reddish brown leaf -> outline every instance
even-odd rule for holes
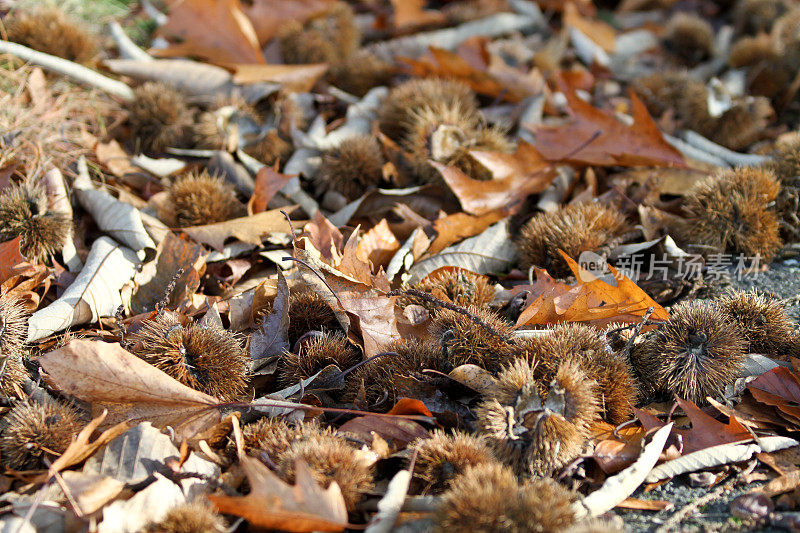
[[[464,239],[480,234],[490,226],[509,215],[505,209],[498,209],[476,217],[462,212],[446,216],[438,219],[433,223],[433,227],[437,234],[427,251],[427,255],[435,255],[449,246]]]
[[[154,55],[164,57],[187,56],[198,56],[216,64],[265,63],[256,33],[250,20],[243,12],[239,0],[173,0],[169,3],[170,13],[166,24],[159,29],[159,33],[168,39],[177,41],[167,48],[151,50]]]
[[[341,258],[341,251],[344,241],[341,232],[322,215],[320,211],[317,211],[312,219],[304,228],[301,238],[307,240],[311,246],[320,252],[322,260],[331,265],[337,263]]]
[[[352,419],[341,426],[337,432],[342,433],[350,433],[367,442],[372,442],[372,432],[376,433],[391,444],[400,445],[405,445],[416,439],[429,437],[429,432],[418,423],[412,420],[390,417],[369,415]]]
[[[448,167],[434,162],[432,163],[440,172],[450,188],[458,198],[464,210],[472,215],[482,215],[498,209],[509,209],[525,200],[529,195],[541,192],[552,182],[556,175],[554,168],[544,160],[534,147],[524,141],[520,143],[514,154],[476,151],[470,152],[479,162],[492,172],[493,178],[485,181],[477,180],[471,178],[455,167]]]
[[[0,244],[0,284],[13,276],[20,274],[23,270],[27,270],[31,265],[21,253],[20,248],[21,236],[14,239]]]
[[[433,414],[425,407],[424,403],[418,400],[409,398],[401,398],[392,408],[388,413],[392,415],[422,415],[424,416],[433,417]]]
[[[248,209],[250,214],[254,214],[265,211],[269,202],[279,190],[280,190],[296,175],[287,175],[277,172],[275,168],[265,166],[257,173],[253,194],[248,203]]]
[[[390,0],[394,10],[393,17],[393,22],[396,29],[405,29],[411,27],[425,26],[445,22],[445,16],[441,11],[424,9],[427,3],[426,0]]]
[[[644,105],[634,93],[630,93],[634,123],[629,127],[610,115],[597,109],[579,98],[571,90],[564,90],[573,120],[569,125],[553,127],[541,126],[532,129],[536,135],[535,147],[548,161],[560,161],[583,165],[614,166],[685,166],[685,162],[679,152],[665,141],[656,124],[648,113]]]
[[[281,65],[244,64],[228,65],[234,72],[234,82],[241,84],[246,84],[258,82],[270,82],[282,84],[282,89],[288,92],[308,92],[325,73],[329,66],[323,62],[314,64],[294,65]]]
[[[757,401],[775,407],[785,415],[789,416],[796,424],[800,422],[800,383],[795,375],[785,367],[779,366],[756,378],[747,385],[749,391]]]
[[[251,2],[247,2],[242,6],[242,10],[251,21],[256,33],[260,45],[264,45],[277,34],[280,29],[289,22],[295,21],[302,23],[311,18],[324,13],[334,4],[336,0],[254,0]]]
[[[668,320],[669,316],[665,310],[632,281],[620,273],[613,267],[608,266],[615,278],[616,286],[595,277],[583,269],[573,260],[561,252],[578,281],[573,287],[556,281],[543,270],[536,268],[536,285],[527,288],[534,299],[531,303],[520,315],[516,325],[539,325],[563,322],[582,322],[602,326],[614,321],[621,322],[638,322],[651,306],[654,310],[650,320]]]

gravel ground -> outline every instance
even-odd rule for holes
[[[786,311],[800,324],[800,262],[796,258],[770,263],[769,270],[737,279],[735,277],[712,284],[703,296],[712,297],[723,293],[730,288],[746,290],[755,289],[771,294],[786,301]],[[691,487],[686,476],[681,476],[647,493],[641,489],[632,496],[640,499],[670,501],[674,506],[670,509],[658,512],[646,512],[617,510],[616,514],[624,519],[626,531],[637,532],[651,532],[657,529],[675,513],[688,504],[707,494],[712,489]],[[732,500],[756,486],[752,484],[748,486],[737,486],[725,493],[718,499],[704,506],[681,523],[677,531],[754,531],[753,527],[743,525],[741,521],[731,516],[729,507]],[[762,528],[757,531],[785,531],[772,528]]]

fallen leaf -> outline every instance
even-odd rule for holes
[[[596,44],[609,53],[615,52],[616,48],[616,36],[614,28],[601,20],[582,17],[578,9],[573,2],[567,2],[564,7],[563,18],[563,24],[568,27],[573,27],[579,30]]]
[[[64,469],[82,462],[92,455],[101,447],[126,431],[131,425],[129,421],[124,421],[106,430],[93,441],[91,439],[92,435],[104,421],[108,412],[104,410],[83,429],[79,433],[67,448],[50,466],[47,477],[51,477]]]
[[[152,422],[157,427],[174,426],[177,434],[191,437],[194,433],[219,421],[221,417],[216,408],[219,402],[216,398],[187,387],[151,365],[123,349],[119,344],[81,339],[71,341],[65,346],[42,356],[38,361],[45,373],[45,380],[53,388],[92,404],[93,412],[107,408],[110,416],[105,424],[111,424],[123,420]]]
[[[531,293],[532,302],[523,310],[517,321],[517,326],[551,324],[563,322],[582,322],[602,326],[614,321],[621,322],[639,322],[651,306],[654,310],[650,316],[651,320],[669,320],[669,316],[665,310],[632,281],[609,265],[615,285],[594,276],[581,268],[574,260],[560,251],[576,278],[576,285],[571,287],[563,283],[555,281],[545,270],[535,268],[536,282],[533,287],[526,287]]]
[[[159,243],[155,260],[145,265],[142,272],[137,274],[134,279],[138,287],[131,299],[131,310],[136,314],[153,311],[156,303],[167,297],[168,306],[172,306],[182,301],[193,294],[198,288],[200,284],[200,279],[205,269],[205,259],[206,253],[202,246],[185,241],[169,231],[163,240]],[[182,268],[183,271],[180,276],[175,277]],[[167,291],[168,287],[172,287],[171,291]]]
[[[291,234],[291,227],[279,209],[257,213],[251,216],[238,218],[213,224],[183,228],[182,231],[196,241],[208,245],[221,252],[224,250],[226,239],[233,238],[245,243],[260,245],[263,237],[272,232]]]
[[[170,40],[178,41],[166,48],[150,50],[152,54],[160,57],[199,56],[215,64],[248,63],[265,63],[256,32],[250,20],[244,13],[239,0],[170,0],[169,5],[170,14],[166,24],[159,28],[158,33]]]
[[[252,196],[248,203],[248,208],[251,215],[265,211],[269,202],[274,196],[279,191],[295,176],[291,175],[280,174],[274,169],[268,166],[264,166],[258,171],[255,182],[254,191]]]
[[[387,414],[394,415],[419,415],[433,417],[433,415],[421,401],[409,398],[401,398],[392,408]]]
[[[74,281],[59,298],[48,306],[35,312],[29,320],[27,341],[31,342],[63,330],[73,325],[94,322],[103,316],[114,316],[122,302],[120,289],[133,278],[139,261],[134,251],[118,244],[108,237],[101,237],[93,243],[84,267]]]
[[[644,105],[634,93],[630,92],[633,120],[633,124],[629,126],[577,97],[572,91],[566,90],[565,95],[573,122],[555,127],[543,126],[531,128],[536,138],[534,146],[548,161],[557,161],[582,165],[614,166],[685,166],[685,161],[678,151],[666,142]]]
[[[243,455],[240,459],[241,466],[248,479],[251,489],[250,493],[243,497],[233,497],[216,494],[207,497],[220,513],[244,517],[250,526],[300,533],[316,531],[334,532],[343,531],[347,526],[347,513],[342,493],[336,482],[332,482],[327,489],[323,489],[315,483],[307,465],[299,459],[295,462],[296,480],[295,485],[289,485],[283,481],[260,461]]]
[[[336,0],[254,0],[245,3],[242,9],[252,23],[259,41],[262,46],[275,36],[282,27],[292,21],[303,23],[309,19],[324,13],[334,4]]]
[[[644,500],[637,498],[628,497],[622,502],[616,506],[616,508],[637,510],[646,511],[660,511],[670,509],[674,506],[671,502],[662,500]]]
[[[778,366],[751,381],[747,386],[754,399],[760,402],[777,408],[781,413],[796,424],[800,424],[800,382],[794,374],[785,367]]]
[[[356,257],[363,262],[371,265],[374,271],[381,266],[386,267],[394,254],[401,248],[401,244],[397,239],[390,229],[386,219],[381,219],[381,221],[364,234],[358,243],[355,252]]]
[[[529,196],[540,192],[547,188],[556,176],[555,169],[529,144],[521,141],[516,151],[512,154],[506,154],[493,152],[471,151],[472,156],[493,173],[493,178],[489,180],[474,180],[455,167],[448,167],[432,161],[432,165],[437,168],[445,181],[459,200],[464,211],[473,215],[481,215],[500,209],[509,210],[521,203]]]
[[[429,432],[416,421],[397,417],[369,415],[354,418],[343,425],[336,431],[341,434],[350,434],[366,442],[372,442],[372,434],[376,433],[396,448],[401,448],[416,439],[430,437]]]
[[[18,236],[12,240],[0,243],[0,283],[4,282],[13,276],[17,275],[22,271],[29,269],[31,265],[20,251],[21,237]]]
[[[289,289],[282,272],[278,269],[277,293],[272,304],[272,310],[265,318],[260,326],[250,337],[249,350],[251,360],[256,361],[266,358],[277,357],[290,348],[288,337],[289,317]]]
[[[118,497],[125,488],[125,483],[110,477],[93,475],[81,472],[67,471],[62,474],[64,482],[77,505],[81,514],[86,515],[93,514]]]
[[[433,222],[433,228],[438,234],[425,253],[432,256],[437,254],[449,246],[465,238],[472,237],[485,231],[488,227],[509,215],[510,214],[503,209],[488,212],[480,216],[476,216],[461,212],[439,218]]]
[[[314,63],[316,64],[288,65],[237,64],[229,66],[233,71],[233,82],[243,85],[259,82],[270,82],[280,84],[285,92],[309,92],[317,82],[328,70],[328,65],[324,63]]]
[[[443,23],[447,17],[441,11],[425,9],[427,4],[426,0],[391,0],[393,11],[393,15],[392,19],[394,27],[398,30]]]

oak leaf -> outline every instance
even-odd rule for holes
[[[572,120],[570,124],[555,127],[541,126],[531,128],[536,137],[535,147],[548,161],[558,161],[582,165],[613,166],[685,166],[685,161],[678,151],[667,143],[644,105],[634,93],[630,93],[633,120],[633,124],[629,126],[577,97],[571,90],[564,90]]]
[[[238,218],[212,224],[183,228],[182,231],[196,241],[209,245],[222,253],[227,239],[234,238],[244,243],[260,245],[263,237],[272,232],[291,234],[291,229],[289,224],[279,209],[257,213],[251,216]]]
[[[795,424],[800,424],[800,382],[794,374],[785,367],[778,366],[748,383],[747,388],[756,401],[777,408],[781,415]]]
[[[280,29],[289,22],[295,21],[302,24],[309,19],[324,13],[334,4],[336,0],[253,0],[244,4],[241,9],[251,21],[256,33],[260,45],[264,45],[271,39],[276,36]]]
[[[269,202],[295,175],[287,175],[279,173],[275,168],[265,166],[258,171],[255,181],[254,191],[248,203],[248,209],[250,214],[255,214],[265,211]]]
[[[241,466],[248,479],[251,489],[250,493],[243,497],[233,497],[221,495],[208,495],[209,499],[219,512],[243,517],[253,527],[301,533],[316,531],[334,532],[343,531],[347,525],[347,513],[343,496],[337,483],[333,481],[326,490],[316,484],[307,465],[301,459],[295,462],[296,480],[295,485],[289,485],[283,481],[260,461],[243,455],[240,459]]]

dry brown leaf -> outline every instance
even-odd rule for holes
[[[390,229],[386,219],[381,219],[381,221],[364,234],[357,246],[355,254],[357,258],[364,262],[372,265],[372,269],[376,271],[378,267],[385,267],[389,262],[397,251],[402,246]]]
[[[296,175],[287,175],[277,172],[277,164],[275,168],[266,166],[260,169],[256,177],[254,191],[248,203],[248,211],[251,215],[265,211],[269,202],[277,192],[281,190]]]
[[[675,398],[679,405],[691,422],[691,429],[678,429],[673,427],[672,433],[681,436],[683,445],[682,456],[687,454],[722,444],[738,443],[752,440],[752,434],[734,418],[729,419],[728,423],[719,422],[705,413],[690,401]],[[657,418],[643,410],[635,409],[635,413],[642,425],[647,431],[666,425]]]
[[[187,387],[124,349],[119,344],[81,339],[71,340],[66,346],[44,355],[38,360],[45,374],[45,380],[53,388],[92,404],[93,411],[98,412],[107,407],[110,415],[105,424],[116,423],[123,420],[140,421],[150,420],[157,427],[174,426],[179,435],[190,437],[196,432],[218,422],[221,417],[216,408],[219,402],[216,398]]]
[[[529,195],[538,193],[547,188],[556,176],[555,169],[529,144],[521,141],[515,153],[507,154],[492,152],[472,151],[471,155],[492,172],[493,178],[489,180],[474,180],[455,167],[447,167],[436,162],[432,162],[459,200],[465,212],[475,215],[481,215],[500,209],[510,210],[526,199]]]
[[[674,507],[671,502],[662,500],[645,500],[637,498],[628,497],[621,503],[616,506],[616,508],[649,511],[660,511]]]
[[[398,30],[443,23],[447,17],[441,11],[425,9],[427,4],[426,0],[391,0],[393,11],[393,25]]]
[[[219,251],[223,251],[227,239],[234,238],[245,243],[260,245],[264,236],[272,232],[291,234],[291,227],[279,209],[257,213],[251,216],[238,218],[213,224],[183,228],[183,232],[199,243],[206,244]]]
[[[371,442],[373,433],[380,435],[383,439],[397,447],[401,447],[418,438],[424,439],[430,437],[429,432],[418,423],[412,420],[399,418],[368,415],[354,418],[342,425],[337,432],[341,434],[351,434],[366,442]]]
[[[309,92],[316,83],[327,71],[328,65],[324,63],[316,64],[288,65],[237,64],[228,66],[233,72],[233,82],[240,84],[248,84],[258,82],[271,82],[281,84],[284,91],[291,92]]]
[[[517,322],[517,326],[550,324],[564,322],[582,322],[602,326],[614,321],[621,322],[638,322],[651,306],[654,310],[650,317],[651,320],[669,320],[668,313],[631,280],[618,272],[614,267],[608,266],[615,279],[616,286],[607,283],[584,270],[572,259],[564,253],[560,252],[577,279],[576,285],[571,287],[555,280],[545,271],[537,268],[535,285],[527,288],[531,293],[532,302],[521,314]]]
[[[794,374],[784,367],[779,366],[754,379],[747,386],[754,399],[760,402],[777,408],[783,416],[787,417],[796,424],[800,424],[800,382]]]
[[[582,165],[615,166],[685,166],[685,161],[678,151],[666,142],[644,105],[634,93],[630,92],[633,120],[632,126],[627,126],[612,116],[592,106],[578,97],[571,90],[564,90],[572,119],[571,123],[555,127],[543,126],[532,128],[536,136],[535,148],[549,161],[560,161]]]
[[[595,18],[591,19],[582,17],[578,9],[573,2],[569,2],[564,6],[563,21],[564,26],[576,28],[604,50],[609,53],[614,53],[616,50],[616,36],[614,28],[601,20]]]
[[[261,528],[301,533],[316,531],[334,532],[343,531],[347,525],[347,513],[340,487],[334,482],[325,490],[314,482],[308,466],[300,460],[295,463],[296,479],[295,485],[289,485],[283,481],[260,461],[254,458],[242,456],[239,461],[252,489],[245,497],[233,497],[216,494],[207,496],[219,512],[243,517],[249,525]]]
[[[433,224],[433,228],[438,234],[426,252],[429,255],[435,255],[451,245],[465,238],[472,237],[481,233],[493,224],[506,217],[509,213],[501,209],[488,212],[479,216],[475,216],[460,212],[437,219]]]
[[[196,56],[217,64],[255,63],[260,64],[265,63],[256,32],[250,20],[243,11],[239,0],[170,0],[169,5],[170,14],[166,24],[159,28],[159,34],[170,40],[176,41],[167,48],[150,50],[153,55],[161,57]]]
[[[311,18],[324,13],[334,4],[336,0],[254,0],[246,3],[241,8],[252,23],[259,41],[262,46],[275,36],[284,25],[292,21],[302,23]]]
[[[32,266],[20,252],[20,248],[21,236],[14,239],[0,244],[0,283],[4,282],[13,276],[18,275],[27,270]]]

